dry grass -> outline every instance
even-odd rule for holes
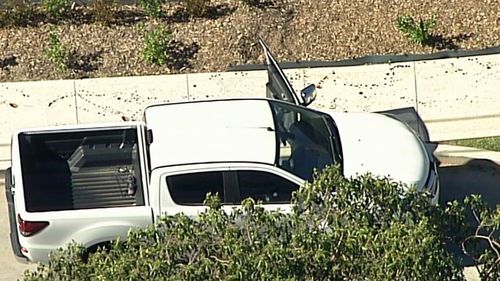
[[[262,63],[261,51],[255,41],[258,34],[264,37],[280,61],[311,60],[335,60],[379,54],[429,53],[436,51],[437,47],[447,49],[476,49],[500,45],[500,2],[496,0],[472,0],[450,1],[341,0],[333,1],[301,0],[276,0],[262,1],[258,7],[251,7],[238,0],[211,0],[207,17],[196,18],[188,17],[180,3],[171,3],[164,6],[165,16],[157,20],[148,19],[146,15],[135,6],[118,6],[114,13],[115,19],[106,25],[96,21],[91,9],[78,6],[71,18],[58,22],[51,21],[40,14],[32,18],[26,27],[0,27],[0,81],[13,81],[155,74],[224,71],[231,64]],[[143,47],[145,32],[157,26],[165,26],[173,31],[175,61],[166,66],[151,65],[143,61],[140,54]],[[434,47],[414,45],[398,31],[394,24],[397,17],[405,14],[425,18],[436,15],[437,25],[433,31],[438,44]],[[48,35],[52,29],[61,33],[61,41],[68,46],[73,54],[72,66],[66,72],[60,73],[42,54],[48,43]]]

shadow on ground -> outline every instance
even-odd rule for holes
[[[462,200],[467,196],[473,194],[479,194],[488,205],[489,207],[493,208],[500,203],[500,165],[489,160],[481,159],[472,159],[462,165],[440,167],[439,170],[441,189],[441,193],[440,204],[442,205],[449,201],[456,200]]]

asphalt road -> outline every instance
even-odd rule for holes
[[[447,166],[441,167],[439,172],[442,189],[440,201],[441,204],[448,201],[455,200],[461,200],[466,196],[472,194],[480,194],[490,207],[494,207],[500,203],[500,165],[489,160],[479,159],[473,159],[459,165]]]
[[[459,161],[451,161],[454,165],[443,165],[439,168],[441,188],[440,204],[453,200],[460,200],[471,194],[480,194],[486,200],[489,205],[493,207],[500,204],[500,165],[488,160],[476,159],[465,161],[462,159]],[[0,189],[2,194],[0,202],[0,280],[11,280],[22,279],[23,273],[26,269],[34,269],[37,265],[29,264],[24,264],[17,261],[12,253],[9,238],[9,231],[6,201],[4,194],[3,172],[0,172]],[[469,269],[466,272],[468,280],[479,280],[475,275],[473,270]]]

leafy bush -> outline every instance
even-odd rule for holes
[[[184,8],[188,15],[190,15],[196,17],[201,17],[205,16],[209,8],[210,0],[183,0],[184,2]]]
[[[65,17],[69,14],[73,1],[71,0],[42,0],[42,6],[47,13],[53,17],[57,19],[60,19]]]
[[[91,8],[94,14],[95,18],[96,21],[100,22],[105,25],[108,25],[113,22],[114,16],[114,10],[116,6],[116,0],[93,0],[91,3]]]
[[[500,280],[500,204],[494,210],[487,207],[480,196],[474,195],[465,199],[463,207],[471,211],[475,225],[469,226],[468,234],[462,243],[462,248],[465,253],[474,260],[482,281],[483,280]]]
[[[0,24],[3,26],[21,26],[26,25],[31,17],[33,16],[34,10],[30,0],[6,0],[5,3],[0,11]]]
[[[315,182],[300,189],[293,197],[293,209],[287,213],[265,210],[250,199],[243,200],[242,208],[230,213],[222,211],[220,200],[216,197],[207,197],[208,209],[195,219],[181,214],[163,218],[156,226],[132,231],[126,241],[115,241],[108,251],[98,251],[90,256],[87,263],[83,263],[84,249],[74,245],[52,256],[50,262],[25,275],[25,280],[263,280],[462,280],[462,268],[445,249],[446,233],[460,229],[466,221],[464,215],[465,205],[454,202],[445,210],[428,204],[428,198],[412,190],[405,192],[402,187],[386,179],[377,179],[367,176],[352,180],[344,179],[339,169],[335,167],[327,169],[315,178]],[[493,216],[479,206],[483,228],[493,226],[499,229],[498,212]],[[498,268],[498,263],[489,276],[498,277]],[[488,269],[488,262],[495,263],[489,255],[483,262]]]
[[[433,16],[429,19],[424,20],[420,19],[419,22],[415,21],[414,18],[408,15],[398,17],[396,23],[396,27],[403,33],[413,42],[422,45],[428,44],[430,37],[430,30],[435,27],[436,23],[435,17]]]
[[[160,27],[148,32],[145,39],[145,46],[142,52],[143,59],[148,62],[160,65],[167,63],[170,58],[169,52],[171,40],[171,31],[162,27]]]
[[[141,8],[151,17],[155,18],[159,18],[163,15],[162,6],[165,2],[165,0],[138,0],[138,3]]]
[[[68,67],[70,59],[70,53],[68,48],[61,42],[57,33],[53,31],[53,32],[49,33],[49,46],[44,49],[44,54],[55,66],[60,72],[64,72]]]

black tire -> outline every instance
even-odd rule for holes
[[[93,254],[100,250],[108,253],[112,246],[111,241],[105,241],[107,242],[102,242],[87,248],[83,254],[82,259],[83,262],[86,263],[88,262],[88,258]]]

